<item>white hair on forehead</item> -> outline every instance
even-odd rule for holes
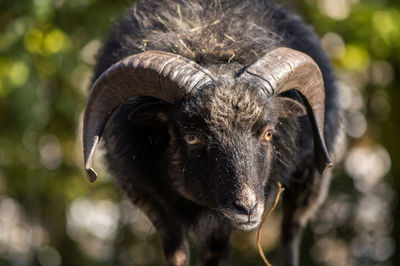
[[[210,97],[209,102],[206,103],[210,114],[208,122],[214,125],[217,125],[227,129],[233,126],[238,126],[243,130],[250,130],[258,120],[264,108],[261,102],[257,100],[254,92],[245,88],[242,86],[234,86],[227,88],[225,87],[231,84],[223,84],[222,86],[218,86],[213,92],[213,97]]]

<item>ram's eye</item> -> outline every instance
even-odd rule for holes
[[[263,132],[262,140],[264,143],[268,142],[272,140],[273,134],[272,130],[265,130],[264,134]]]
[[[200,143],[200,139],[197,136],[193,135],[185,135],[184,138],[187,143],[191,145],[194,145]]]

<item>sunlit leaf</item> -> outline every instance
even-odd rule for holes
[[[29,69],[25,62],[19,61],[15,61],[17,62],[14,62],[9,70],[9,77],[12,85],[16,86],[20,86],[24,85],[27,81],[29,76]]]
[[[52,54],[57,53],[63,50],[67,47],[69,43],[69,39],[67,35],[65,33],[58,29],[54,29],[52,30],[46,34],[43,40],[43,48],[45,52],[45,53],[49,53]]]
[[[367,68],[369,64],[369,55],[367,51],[363,47],[356,45],[351,44],[346,46],[345,52],[344,54],[338,61],[341,67],[352,70],[362,70]]]

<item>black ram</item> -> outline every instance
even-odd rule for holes
[[[93,182],[97,177],[92,167],[93,157],[101,136],[105,142],[107,163],[110,170],[134,204],[141,208],[154,224],[162,240],[165,256],[169,265],[189,265],[189,252],[187,234],[190,229],[194,232],[203,251],[204,265],[219,265],[226,258],[232,229],[255,230],[274,201],[280,182],[286,189],[283,198],[282,254],[286,265],[297,265],[301,233],[308,219],[323,200],[329,185],[331,159],[339,126],[339,104],[332,68],[311,28],[305,25],[298,16],[268,0],[167,0],[163,1],[147,0],[136,3],[113,29],[99,57],[84,117],[84,153],[87,176]]]

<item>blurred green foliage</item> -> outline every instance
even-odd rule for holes
[[[110,178],[103,178],[94,184],[89,184],[83,174],[79,127],[96,54],[106,36],[113,20],[121,16],[129,4],[128,0],[105,1],[95,0],[36,0],[28,1],[2,0],[0,6],[0,265],[161,265],[163,261],[157,237],[148,221],[121,195]],[[400,208],[397,204],[397,194],[400,190],[400,105],[395,103],[400,99],[400,2],[396,0],[285,0],[286,4],[300,13],[322,38],[322,43],[336,67],[344,102],[344,118],[345,142],[349,152],[343,152],[344,163],[338,165],[326,209],[348,207],[347,214],[338,218],[327,216],[323,212],[313,222],[305,237],[302,255],[302,265],[385,265],[399,265],[400,258]],[[230,265],[262,265],[254,244],[254,234],[239,233],[234,236]],[[266,249],[273,262],[278,261],[277,238],[276,233],[280,216],[279,212],[266,226],[264,240]],[[353,156],[363,165],[363,158],[376,158],[372,169],[382,169],[372,181],[352,163]],[[356,244],[364,239],[364,243],[377,241],[389,251],[383,252],[378,247]],[[374,207],[371,202],[376,202],[377,212],[368,215],[364,211]],[[365,230],[360,230],[364,225],[363,216],[371,220]],[[321,229],[321,224],[326,224],[328,229]]]

